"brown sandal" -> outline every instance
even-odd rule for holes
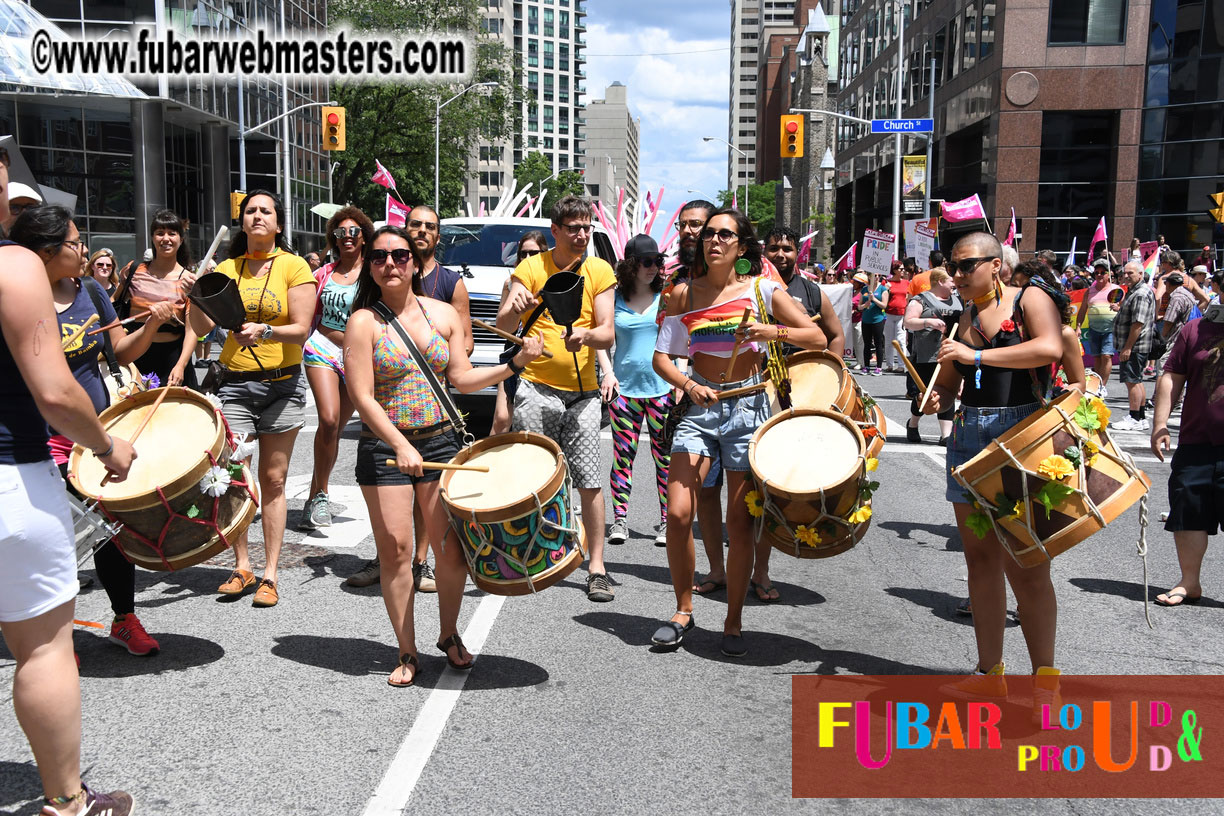
[[[256,607],[271,607],[276,605],[279,601],[279,597],[275,586],[275,582],[267,579],[261,579],[259,586],[255,593],[252,605]]]
[[[393,682],[390,675],[387,679],[388,685],[398,688],[410,687],[414,684],[419,665],[417,656],[414,654],[406,653],[400,656],[399,667],[410,666],[413,670],[412,679],[405,683],[401,683]]]
[[[474,656],[471,656],[471,660],[466,664],[458,663],[451,659],[447,650],[452,647],[457,647],[461,657],[465,648],[459,634],[455,633],[445,640],[436,644],[438,649],[444,654],[450,667],[458,671],[467,671],[471,669],[474,664]]]
[[[255,584],[255,576],[250,571],[239,569],[235,569],[224,583],[217,590],[220,594],[237,596],[242,594],[248,589]]]

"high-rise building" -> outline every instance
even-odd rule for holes
[[[793,26],[795,0],[731,0],[730,79],[728,130],[727,141],[734,146],[729,155],[728,190],[763,181],[757,172],[757,103],[759,54],[773,32]]]
[[[617,81],[607,87],[604,98],[592,100],[586,110],[587,132],[586,185],[592,198],[602,201],[610,211],[615,211],[617,200],[616,188],[624,188],[626,208],[636,210],[639,193],[639,154],[640,118],[633,117],[628,108],[626,86]]]
[[[470,159],[466,203],[475,214],[481,204],[492,209],[513,177],[515,167],[528,153],[540,151],[550,159],[554,172],[585,168],[586,123],[583,118],[585,87],[585,5],[583,0],[481,0],[483,30],[510,46],[522,93],[520,131],[510,138],[496,140],[482,139]]]

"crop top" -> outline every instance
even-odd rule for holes
[[[999,367],[982,364],[981,388],[976,385],[976,366],[957,362],[954,367],[965,378],[961,399],[964,405],[977,408],[1017,407],[1039,402],[1039,394],[1046,393],[1050,372],[1049,365],[1031,369],[1022,369]],[[1014,298],[1012,311],[1013,319],[1003,321],[1004,325],[1011,323],[1012,327],[1006,330],[1002,328],[983,346],[969,345],[974,349],[1002,348],[1015,346],[1025,341],[1023,334],[1023,316],[1020,306],[1020,300],[1028,286]],[[969,308],[972,331],[977,337],[985,338],[977,306],[972,304]]]
[[[774,280],[757,278],[744,293],[732,299],[700,309],[666,316],[661,324],[655,350],[671,356],[690,358],[698,353],[724,358],[731,358],[734,346],[734,335],[742,319],[745,308],[749,309],[754,317],[759,320],[755,300],[755,291],[758,284],[767,312],[772,312],[772,295],[783,287]],[[740,347],[742,352],[759,352],[763,349],[756,343],[746,343]]]
[[[374,393],[376,401],[383,407],[388,417],[396,427],[404,429],[421,428],[441,423],[444,419],[443,409],[424,375],[417,366],[411,353],[397,342],[399,336],[387,323],[383,323],[373,351]],[[449,364],[449,347],[445,339],[438,333],[423,306],[418,303],[431,329],[431,339],[421,353],[440,379]]]

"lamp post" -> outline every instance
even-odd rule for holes
[[[440,110],[469,91],[479,87],[496,87],[499,83],[491,81],[470,85],[445,101],[436,103],[435,118],[435,173],[434,210],[438,213],[439,203],[440,177]]]
[[[745,161],[744,201],[742,212],[748,217],[748,188],[747,165],[747,156],[746,152],[736,147],[726,140],[716,137],[705,136],[702,141],[709,142],[713,141],[725,144],[729,148],[739,154]],[[734,184],[732,188],[734,191]]]

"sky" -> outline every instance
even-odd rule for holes
[[[587,2],[587,100],[603,98],[605,88],[616,80],[626,85],[630,113],[641,120],[639,175],[642,190],[656,196],[660,187],[664,188],[663,205],[652,232],[658,239],[676,208],[690,198],[715,198],[727,185],[727,145],[701,141],[704,135],[726,140],[729,81],[730,5],[729,0],[620,0]]]

